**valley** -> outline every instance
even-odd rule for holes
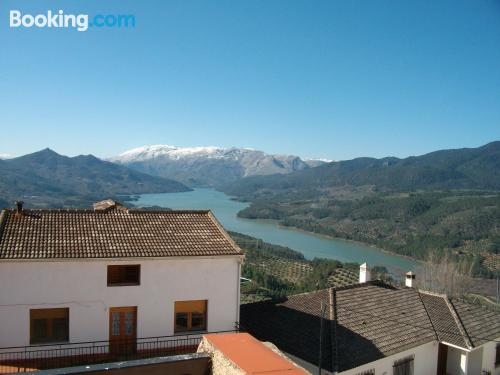
[[[90,207],[93,202],[106,198],[128,201],[134,196],[141,196],[135,204],[182,208],[215,208],[227,229],[264,239],[271,243],[290,247],[303,252],[307,258],[330,258],[346,262],[364,262],[386,265],[391,272],[401,274],[415,266],[406,260],[412,258],[420,261],[450,255],[460,264],[461,272],[483,278],[495,277],[500,269],[500,142],[496,141],[477,148],[436,151],[425,155],[401,159],[390,157],[380,159],[364,158],[335,162],[302,159],[292,155],[274,155],[247,148],[146,146],[128,151],[106,161],[90,155],[67,157],[48,149],[20,157],[0,160],[0,204],[4,207],[12,206],[14,201],[22,199],[31,207]],[[380,249],[402,256],[393,256],[376,249]],[[230,200],[228,196],[234,197],[243,204]],[[227,194],[217,193],[214,188]]]
[[[362,158],[327,164],[319,167],[284,175],[261,176],[249,177],[224,187],[223,191],[242,200],[251,202],[250,206],[239,212],[239,216],[245,218],[278,220],[280,224],[334,237],[356,240],[396,253],[424,260],[433,255],[439,257],[450,253],[461,266],[464,273],[481,277],[495,277],[500,269],[500,142],[493,142],[484,146],[473,149],[445,150],[407,159],[387,158],[382,159]]]
[[[344,263],[367,263],[373,266],[379,265],[384,266],[394,275],[399,278],[406,272],[410,270],[416,271],[421,265],[410,258],[388,253],[375,247],[352,241],[332,238],[288,227],[284,227],[274,220],[248,219],[238,217],[237,213],[246,208],[249,204],[236,201],[229,196],[212,188],[197,188],[190,192],[155,194],[144,194],[137,197],[130,203],[138,207],[158,207],[176,209],[211,209],[216,217],[224,227],[227,230],[260,239],[267,243],[295,250],[300,253],[302,258],[308,261],[318,258],[334,260]]]
[[[424,260],[433,252],[439,256],[449,250],[459,261],[464,263],[464,270],[475,276],[494,277],[500,265],[498,253],[500,211],[500,194],[471,192],[454,193],[446,192],[421,192],[412,194],[382,194],[370,196],[359,200],[339,200],[333,196],[314,199],[291,200],[286,202],[258,201],[238,213],[241,218],[266,219],[274,219],[279,221],[281,225],[299,228],[311,232],[363,242],[399,254]]]

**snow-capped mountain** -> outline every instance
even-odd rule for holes
[[[135,148],[107,160],[117,163],[122,164],[137,170],[151,174],[174,179],[192,186],[215,186],[225,184],[239,179],[243,177],[255,175],[284,174],[322,164],[323,162],[315,160],[310,163],[297,156],[287,155],[273,155],[249,148],[196,147],[183,148],[168,145],[154,145]]]
[[[143,161],[153,159],[160,157],[167,157],[170,159],[177,159],[195,157],[214,158],[218,158],[220,159],[227,158],[227,151],[232,150],[245,150],[254,151],[250,149],[228,149],[214,146],[202,147],[189,147],[183,148],[167,145],[153,145],[151,146],[145,146],[132,149],[110,159],[112,161],[118,160],[123,163],[126,162],[132,162]]]
[[[12,156],[8,154],[4,153],[0,153],[0,159],[10,159]]]
[[[322,165],[326,163],[330,163],[334,161],[333,160],[324,158],[305,158],[307,159],[303,159],[310,167],[314,167]]]

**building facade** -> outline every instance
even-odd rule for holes
[[[143,338],[231,330],[239,320],[239,282],[242,253],[209,211],[151,211],[129,210],[113,203],[101,209],[88,210],[3,210],[0,216],[0,347],[5,347],[97,341],[119,342]]]

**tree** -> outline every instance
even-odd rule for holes
[[[429,252],[427,259],[421,271],[422,277],[417,279],[418,285],[424,289],[446,294],[451,297],[463,297],[468,291],[468,287],[469,281],[473,272],[474,262],[470,257],[464,256],[460,257],[454,256],[448,252],[439,252],[434,250]]]

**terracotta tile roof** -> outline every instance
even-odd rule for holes
[[[322,306],[326,306],[323,320],[322,368],[331,371],[343,371],[437,340],[465,348],[472,348],[485,343],[487,339],[497,339],[500,335],[500,314],[481,307],[454,300],[450,301],[446,296],[424,293],[412,288],[396,288],[377,281],[340,288],[332,288],[309,293],[290,296],[281,300],[260,302],[242,305],[240,319],[242,327],[259,339],[272,342],[282,350],[316,366],[319,361],[319,341]]]
[[[296,366],[288,359],[277,353],[247,333],[229,333],[225,334],[211,334],[202,336],[211,345],[243,373],[248,375],[255,374],[265,374],[276,375],[280,374],[295,375],[307,375],[308,373],[302,369]]]
[[[166,211],[129,210],[117,206],[117,208],[99,211],[89,210],[24,210],[21,215],[14,210],[3,210],[0,214],[0,259],[57,259],[80,258],[107,258],[197,256],[243,255],[242,251],[229,237],[210,211]]]

